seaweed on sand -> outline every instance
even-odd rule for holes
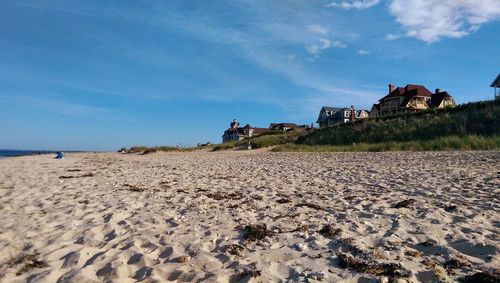
[[[265,238],[273,235],[274,233],[271,231],[267,229],[266,224],[251,224],[246,226],[244,230],[245,232],[244,239],[248,241],[256,241],[265,239]]]
[[[38,259],[39,254],[36,252],[32,254],[22,254],[9,260],[7,263],[7,266],[12,267],[23,264],[22,265],[21,269],[15,274],[18,275],[18,276],[27,272],[31,271],[32,269],[39,268],[43,268],[48,266],[47,263]]]
[[[207,193],[206,196],[213,199],[218,200],[222,200],[226,199],[237,200],[243,198],[243,196],[239,194],[235,193],[226,193],[216,192],[214,193]]]
[[[349,269],[354,270],[360,272],[367,273],[380,276],[401,277],[411,277],[411,271],[405,269],[398,263],[377,263],[355,258],[346,254],[339,252],[338,255],[338,262],[340,267]]]
[[[478,272],[472,275],[465,276],[459,279],[459,282],[472,283],[491,283],[500,282],[500,272],[498,271],[491,272],[481,271],[483,272]]]
[[[239,256],[241,256],[241,251],[245,250],[243,249],[245,248],[241,245],[237,244],[230,244],[226,246],[224,248],[226,252],[232,255]]]
[[[320,210],[324,211],[326,209],[317,204],[304,202],[303,203],[299,203],[295,205],[298,207],[307,207],[313,209]]]
[[[342,232],[340,228],[336,228],[332,225],[326,224],[328,225],[324,225],[318,232],[323,236],[329,238],[340,235],[341,231]]]
[[[126,190],[132,191],[135,192],[139,192],[146,191],[146,189],[145,188],[134,185],[128,184],[123,185],[125,186]]]
[[[417,202],[413,199],[407,199],[409,200],[404,200],[400,202],[398,202],[395,206],[395,208],[408,208],[412,206],[412,205],[416,203]]]

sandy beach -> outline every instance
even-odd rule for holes
[[[500,165],[498,152],[409,152],[387,153],[275,153],[263,151],[219,152],[159,153],[147,155],[123,155],[115,153],[69,154],[61,161],[48,155],[0,159],[0,282],[227,282],[231,281],[270,282],[387,282],[396,278],[401,282],[421,282],[454,281],[481,272],[498,275],[500,239]]]

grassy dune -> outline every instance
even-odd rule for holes
[[[248,139],[236,142],[231,142],[219,144],[213,146],[213,151],[223,150],[241,147],[245,149],[249,141],[253,149],[262,148],[279,145],[290,143],[294,143],[298,139],[308,134],[307,130],[301,129],[297,129],[289,132],[275,131],[276,132],[271,131],[262,135]]]
[[[500,135],[500,100],[465,104],[452,109],[446,109],[432,110],[414,113],[409,113],[377,118],[372,118],[318,130],[311,134],[298,139],[296,143],[304,145],[331,145],[342,146],[355,144],[390,144],[402,142],[417,142],[414,144],[424,144],[436,140],[440,141],[455,140],[459,137],[475,136],[494,137]],[[460,143],[478,139],[472,137]]]
[[[225,150],[237,148],[245,149],[250,141],[253,149],[276,146],[272,151],[281,152],[287,151],[330,152],[359,151],[395,151],[480,150],[500,150],[500,100],[464,104],[452,109],[436,109],[414,113],[404,113],[390,116],[366,119],[355,122],[338,125],[328,128],[311,131],[300,129],[288,132],[270,131],[257,137],[235,142],[224,143],[208,146],[214,151]],[[136,146],[128,149],[124,148],[122,150],[127,153],[140,153],[192,151],[199,148],[183,148],[163,146],[157,147],[150,147]]]
[[[479,136],[466,136],[462,137],[456,136],[447,136],[425,141],[426,140],[403,142],[393,142],[375,143],[371,144],[365,143],[346,145],[314,145],[294,144],[280,145],[271,150],[275,152],[371,152],[394,151],[434,151],[457,150],[500,150],[500,137],[498,136],[491,137]]]
[[[158,152],[178,152],[191,151],[197,149],[195,148],[183,148],[179,147],[161,146],[152,147],[142,146],[132,146],[134,147],[126,148],[121,148],[118,152],[123,152],[129,154],[141,153],[142,154],[148,154]]]

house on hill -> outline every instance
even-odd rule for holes
[[[360,110],[356,111],[352,105],[351,108],[339,108],[333,107],[323,106],[320,112],[316,123],[318,123],[321,128],[329,127],[335,125],[349,122],[350,121],[354,121],[359,119],[368,118],[369,114],[368,110]]]
[[[299,126],[294,123],[271,123],[269,127],[269,130],[276,131],[289,131],[298,128],[298,127]]]
[[[395,88],[394,84],[389,84],[389,92],[387,95],[380,99],[378,104],[374,104],[370,112],[370,116],[374,117],[387,115],[404,112],[414,112],[422,110],[426,110],[432,108],[439,108],[454,107],[457,105],[452,97],[446,91],[442,91],[437,88],[433,94],[425,87],[421,85],[415,85],[409,84],[404,87],[399,87]]]
[[[223,135],[222,137],[223,143],[234,141],[240,141],[246,138],[257,136],[269,130],[265,128],[259,128],[253,127],[249,124],[247,124],[243,127],[240,127],[240,123],[235,119],[230,123],[230,127],[226,130],[225,130]]]
[[[500,74],[498,74],[496,78],[492,83],[490,86],[490,87],[494,88],[494,95],[495,99],[500,99],[500,92],[497,92],[497,89],[500,88]]]

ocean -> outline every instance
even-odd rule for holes
[[[18,156],[31,155],[40,154],[55,153],[54,151],[36,150],[4,150],[0,149],[0,158],[11,157]]]

